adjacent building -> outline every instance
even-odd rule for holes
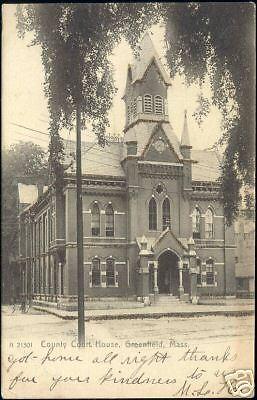
[[[255,293],[254,277],[255,267],[255,226],[254,215],[251,216],[242,210],[235,224],[235,241],[236,245],[235,258],[236,289],[237,297],[254,297]]]
[[[183,131],[180,142],[172,126],[172,115],[168,115],[168,105],[167,92],[171,82],[154,48],[149,36],[145,35],[141,45],[140,54],[133,65],[128,66],[126,87],[123,99],[126,107],[126,121],[123,133],[119,140],[111,141],[105,148],[84,142],[82,152],[83,186],[83,204],[85,293],[88,298],[117,297],[134,297],[147,303],[151,296],[172,295],[182,300],[196,301],[199,296],[214,296],[235,295],[235,241],[233,227],[227,228],[224,222],[224,212],[219,193],[219,158],[214,151],[194,150],[185,111]],[[75,164],[65,171],[64,183],[62,187],[53,183],[31,204],[25,204],[20,214],[20,253],[19,260],[23,274],[23,292],[35,300],[64,305],[75,301],[77,292],[76,194]],[[70,143],[69,151],[74,144]]]

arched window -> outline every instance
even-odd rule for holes
[[[213,223],[213,213],[211,209],[209,208],[208,208],[205,215],[205,237],[208,238],[213,238],[214,234]]]
[[[110,258],[109,257],[106,261],[106,286],[115,286],[115,264],[114,259]]]
[[[100,286],[101,284],[101,278],[100,265],[100,261],[96,256],[92,261],[91,269],[92,277],[92,286]]]
[[[153,108],[152,95],[146,94],[144,96],[144,112],[147,113],[151,113],[153,112]]]
[[[92,215],[91,218],[91,228],[92,236],[100,236],[100,211],[97,203],[95,202],[91,210]]]
[[[200,237],[200,228],[201,214],[199,208],[196,207],[193,212],[192,217],[192,224],[193,238],[199,239]]]
[[[157,230],[157,208],[155,199],[152,197],[149,203],[149,230]]]
[[[212,259],[208,259],[206,262],[206,284],[209,285],[214,285],[215,283],[214,263]]]
[[[113,237],[114,235],[114,213],[113,208],[111,204],[109,204],[106,208],[106,213],[105,211],[106,219],[106,236],[109,237]]]
[[[201,259],[197,258],[196,258],[196,262],[197,278],[197,284],[200,285],[202,284],[202,280],[201,267]]]
[[[170,214],[170,202],[168,198],[166,197],[163,202],[162,208],[162,212],[163,230],[164,230],[171,227]]]
[[[155,109],[155,113],[159,115],[160,115],[164,114],[163,99],[161,96],[157,95],[156,95],[154,99],[155,99],[154,103]]]

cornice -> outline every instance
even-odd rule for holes
[[[151,177],[161,176],[165,178],[174,179],[183,176],[183,170],[180,165],[159,164],[152,164],[146,163],[148,164],[138,164],[138,168],[139,172],[141,175],[145,175]]]
[[[169,119],[168,116],[154,114],[145,114],[141,113],[143,114],[139,114],[136,119],[131,122],[131,123],[124,128],[123,132],[125,133],[130,129],[134,127],[137,123],[144,122],[163,123],[169,123]]]

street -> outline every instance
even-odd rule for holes
[[[212,342],[219,343],[228,341],[232,342],[243,341],[253,341],[254,316],[237,317],[215,316],[206,316],[208,317],[180,318],[163,318],[155,319],[147,318],[143,319],[122,320],[92,321],[86,322],[86,334],[88,339],[96,338],[115,339],[124,340],[132,338],[135,340],[143,340],[147,338],[154,340],[167,340],[174,336],[180,342],[186,341],[190,343],[199,342],[207,344]],[[23,314],[19,311],[12,312],[12,308],[7,306],[3,308],[2,320],[4,336],[10,339],[17,339],[24,340],[28,338],[28,334],[32,338],[43,336],[53,340],[57,338],[66,340],[77,336],[77,320],[63,320],[48,314],[43,314],[32,309],[28,313]]]
[[[82,394],[91,398],[103,397],[103,392],[107,398],[116,397],[173,397],[231,397],[224,377],[234,371],[253,368],[253,348],[254,316],[236,317],[215,316],[186,318],[151,318],[127,320],[103,320],[86,322],[86,339],[85,348],[79,348],[77,338],[77,320],[64,320],[52,315],[30,309],[28,313],[23,314],[19,311],[12,312],[12,307],[2,307],[2,333],[3,387],[5,398],[30,398],[39,394],[45,398],[81,398]]]

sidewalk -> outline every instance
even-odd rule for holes
[[[85,320],[101,320],[124,319],[147,318],[176,317],[181,317],[185,318],[206,316],[213,315],[236,316],[254,315],[254,299],[234,299],[233,301],[229,301],[230,304],[222,305],[194,305],[190,303],[181,303],[162,306],[155,305],[142,308],[128,309],[92,310],[85,310]],[[77,311],[68,311],[40,306],[32,306],[35,310],[51,314],[63,319],[70,320],[77,319]]]

